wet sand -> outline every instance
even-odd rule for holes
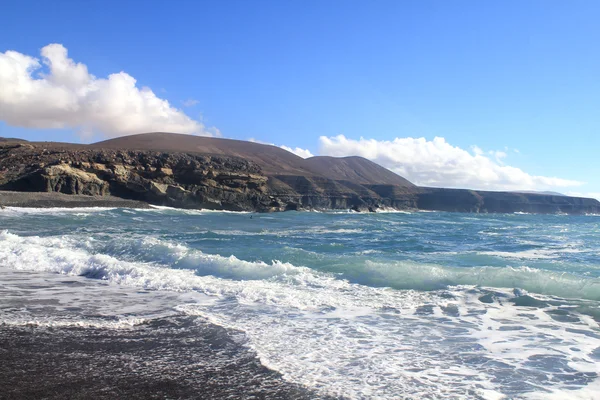
[[[10,206],[15,207],[42,208],[60,207],[63,208],[89,207],[108,207],[149,208],[148,204],[144,202],[124,199],[112,196],[97,196],[75,195],[70,195],[59,193],[33,192],[0,191],[0,207]]]
[[[317,399],[322,397],[304,388],[284,381],[280,374],[261,365],[256,355],[241,343],[244,339],[241,333],[228,330],[193,317],[176,316],[157,319],[148,323],[125,329],[87,328],[61,328],[0,325],[0,399],[226,399]]]

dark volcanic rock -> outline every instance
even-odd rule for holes
[[[97,196],[75,195],[68,195],[60,193],[50,192],[24,192],[0,191],[0,207],[6,206],[21,207],[46,208],[54,207],[67,208],[92,207],[110,207],[133,208],[150,208],[147,203],[138,201],[128,200],[112,196]]]
[[[600,202],[590,199],[532,193],[491,192],[455,189],[423,188],[366,159],[358,157],[315,157],[305,160],[278,147],[242,141],[162,133],[153,133],[123,137],[90,145],[44,142],[27,142],[10,139],[0,140],[0,190],[58,193],[102,197],[109,196],[174,207],[243,211],[277,211],[311,209],[350,209],[363,212],[376,211],[379,207],[484,213],[502,212],[565,213],[573,214],[600,213]]]
[[[111,195],[127,199],[144,201],[151,204],[190,208],[201,208],[235,210],[253,210],[270,211],[272,200],[265,190],[267,179],[256,164],[239,158],[144,151],[100,149],[72,149],[67,147],[31,145],[27,147],[0,143],[0,189],[31,192],[52,192],[68,194],[102,196]]]

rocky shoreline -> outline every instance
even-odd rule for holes
[[[129,208],[151,208],[148,204],[144,202],[124,199],[112,196],[67,195],[62,193],[46,192],[26,192],[0,191],[0,207],[46,208],[68,208],[91,207],[106,207]]]
[[[357,157],[338,158],[328,157],[315,157],[305,160],[277,147],[248,142],[163,133],[151,133],[116,139],[91,145],[46,142],[0,141],[0,204],[28,207],[143,207],[153,205],[192,209],[268,212],[294,210],[352,210],[362,212],[374,212],[380,209],[442,211],[484,213],[600,214],[600,204],[597,200],[548,194],[516,192],[499,192],[420,187],[368,160]],[[14,192],[28,193],[19,195]]]

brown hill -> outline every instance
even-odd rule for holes
[[[92,144],[90,148],[129,149],[134,150],[191,153],[232,156],[254,162],[260,166],[265,174],[269,176],[289,175],[296,176],[314,176],[363,184],[387,184],[413,187],[414,185],[407,180],[369,160],[361,157],[347,157],[343,158],[327,157],[313,157],[306,160],[294,154],[276,146],[237,140],[168,133],[161,133],[157,132],[120,137]]]
[[[358,156],[353,156],[340,158],[325,156],[318,156],[304,160],[310,170],[314,171],[325,177],[336,180],[348,181],[360,184],[381,184],[396,185],[408,187],[416,186],[404,178],[369,160]]]
[[[16,142],[20,143],[27,142],[27,140],[16,138],[12,138],[0,137],[0,142],[4,143],[9,142]]]
[[[358,157],[335,158],[331,157],[314,157],[306,160],[275,146],[242,141],[163,133],[152,133],[123,137],[89,145],[47,142],[20,142],[14,139],[0,140],[0,189],[27,192],[52,192],[73,195],[87,195],[92,199],[110,195],[125,199],[142,201],[152,204],[186,208],[200,208],[242,211],[272,211],[314,209],[347,209],[373,211],[379,208],[413,209],[486,213],[498,212],[563,213],[575,214],[600,213],[600,204],[597,200],[553,195],[417,187],[394,173],[368,160]],[[64,199],[55,198],[62,205]]]
[[[125,150],[127,149],[147,151],[149,150],[156,151],[204,154],[230,156],[237,157],[254,162],[262,167],[264,173],[268,175],[287,174],[308,175],[312,173],[304,168],[304,159],[290,152],[275,146],[245,141],[180,134],[158,132],[126,136],[95,143],[88,146],[92,148],[101,148]]]

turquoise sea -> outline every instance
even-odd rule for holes
[[[262,364],[282,374],[284,379],[332,396],[354,399],[600,399],[600,216],[466,214],[429,212],[402,213],[302,212],[259,214],[195,211],[158,208],[147,210],[121,209],[6,209],[0,211],[0,323],[13,326],[84,327],[127,329],[166,315],[188,315],[241,333],[240,343],[255,352]]]

